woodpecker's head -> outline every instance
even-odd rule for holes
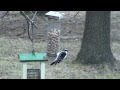
[[[65,52],[68,52],[68,49],[64,49]]]

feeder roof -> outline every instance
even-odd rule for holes
[[[45,15],[50,16],[59,17],[57,18],[62,19],[64,14],[65,13],[61,13],[56,11],[51,11],[45,14]]]

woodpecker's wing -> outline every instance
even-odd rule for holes
[[[66,53],[63,51],[59,53],[58,54],[56,58],[51,64],[51,65],[55,64],[55,66],[58,62],[59,63],[66,57],[67,53]]]
[[[57,56],[54,61],[49,65],[51,65],[55,64],[61,52],[59,52],[58,51]]]
[[[59,56],[61,52],[58,52],[56,57],[54,61],[52,62],[57,61],[57,59]]]
[[[58,58],[57,63],[59,63],[64,59],[67,57],[67,52],[62,52],[60,56]]]

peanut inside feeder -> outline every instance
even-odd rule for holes
[[[60,38],[60,30],[54,30],[52,31],[47,33],[47,37],[48,35],[47,40],[47,55],[50,56],[56,56],[56,54],[59,50]]]
[[[55,57],[57,53],[59,50],[60,39],[60,35],[61,23],[58,21],[63,18],[63,15],[62,14],[58,12],[51,11],[47,13],[46,14],[46,15],[48,18],[47,35],[47,56],[54,57]]]

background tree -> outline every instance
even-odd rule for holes
[[[115,60],[111,51],[110,40],[110,26],[111,12],[109,11],[87,11],[86,13],[86,17],[84,33],[82,43],[81,49],[76,59],[82,63],[87,64],[98,64],[107,62],[108,63],[113,63]]]

